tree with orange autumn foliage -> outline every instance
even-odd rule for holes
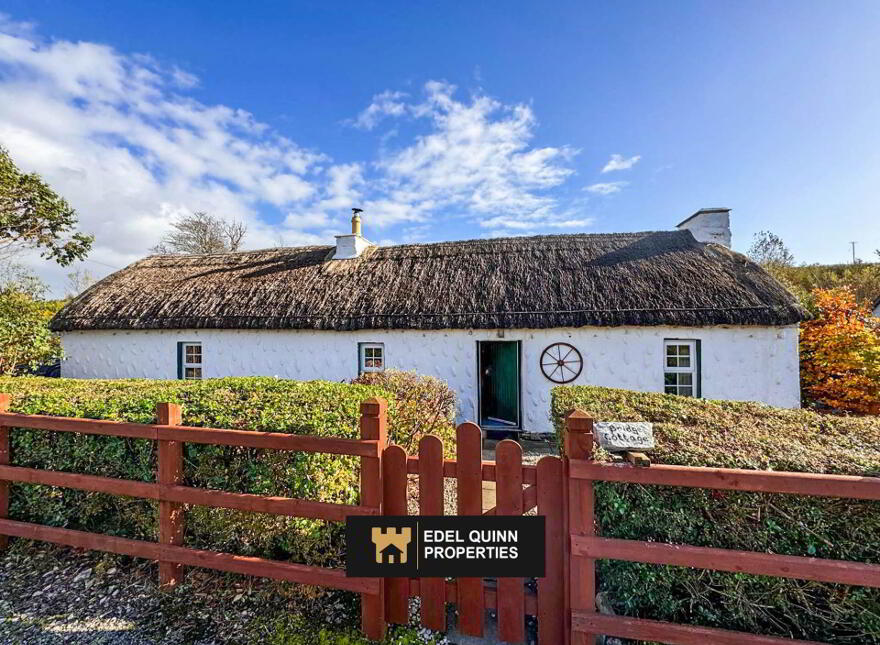
[[[811,400],[839,409],[863,413],[880,414],[880,319],[873,317],[867,306],[858,303],[852,290],[846,287],[830,289],[816,289],[812,292],[819,313],[816,318],[803,324],[800,338],[801,374],[804,395]]]

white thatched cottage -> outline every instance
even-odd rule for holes
[[[592,384],[710,398],[754,400],[787,407],[799,406],[798,324],[807,315],[785,289],[752,261],[730,250],[729,210],[703,209],[681,223],[676,231],[545,236],[379,247],[360,236],[359,219],[351,235],[338,236],[336,247],[281,248],[203,256],[151,256],[107,277],[76,298],[54,318],[52,328],[61,333],[65,354],[62,376],[84,378],[206,378],[235,375],[269,375],[297,379],[348,380],[365,371],[397,368],[445,378],[459,394],[461,419],[477,419],[484,426],[549,432],[549,390],[558,383]]]

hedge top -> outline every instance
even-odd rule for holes
[[[751,402],[715,401],[591,386],[565,386],[553,388],[552,396],[552,415],[557,434],[561,434],[564,415],[572,409],[581,408],[601,421],[648,421],[654,424],[656,448],[652,455],[655,462],[667,464],[875,476],[880,476],[880,416],[830,416],[807,410],[777,408]]]

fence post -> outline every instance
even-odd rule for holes
[[[158,444],[158,484],[177,485],[183,483],[183,442],[173,441],[159,439]],[[182,546],[184,535],[184,507],[181,503],[159,501],[159,544]],[[182,581],[183,573],[183,565],[159,560],[159,579],[160,587],[166,590],[172,589]],[[181,425],[182,414],[180,405],[172,403],[158,403],[156,412],[158,425]]]
[[[565,572],[568,567],[565,556],[565,545],[570,539],[565,528],[566,507],[560,501],[565,498],[565,489],[566,485],[563,460],[556,456],[544,456],[537,462],[537,514],[545,517],[546,571],[545,576],[537,579],[538,595],[538,643],[564,643],[567,624],[564,599],[566,595]]]
[[[441,439],[434,435],[426,435],[419,440],[419,470],[418,474],[419,488],[419,515],[436,516],[444,515],[444,494],[443,445]],[[422,626],[438,631],[445,631],[447,626],[446,605],[446,586],[444,577],[419,577],[420,607],[420,618]]]
[[[407,454],[401,446],[391,445],[385,449],[382,456],[383,486],[382,511],[383,515],[400,516],[408,515],[407,502]],[[384,584],[386,621],[404,625],[409,624],[409,608],[410,578],[404,577],[384,578]]]
[[[566,608],[566,642],[575,645],[594,645],[597,634],[572,632],[571,617],[572,611],[582,611],[595,612],[596,585],[595,580],[595,559],[571,556],[571,536],[595,536],[595,504],[593,482],[589,480],[574,479],[570,475],[570,459],[592,460],[594,447],[593,418],[583,410],[574,410],[566,416],[564,441],[565,455],[565,470],[567,485],[568,534],[566,541],[566,554],[568,585]]]
[[[505,439],[496,446],[497,515],[519,516],[523,515],[523,500],[522,447],[515,441]],[[497,581],[497,607],[498,633],[500,640],[509,643],[522,643],[525,639],[525,603],[524,580],[520,578],[500,577]]]
[[[373,397],[362,402],[360,408],[360,429],[361,439],[378,441],[377,457],[361,457],[360,484],[360,505],[378,507],[382,514],[382,453],[387,444],[387,402],[383,398]],[[368,639],[379,641],[385,637],[386,632],[384,580],[380,580],[379,594],[361,594],[362,630]]]
[[[468,422],[458,426],[456,446],[457,467],[456,471],[457,483],[457,507],[458,515],[465,516],[469,515],[480,516],[482,512],[482,436],[480,428],[473,423]],[[461,633],[470,636],[482,637],[484,632],[485,610],[484,582],[482,577],[462,577],[457,580],[458,627]]]
[[[10,465],[10,428],[6,426],[0,426],[0,465]],[[0,480],[0,519],[8,519],[9,497],[9,482],[5,480]],[[0,393],[0,412],[7,412],[10,405],[10,395],[5,393]],[[4,535],[0,535],[0,549],[5,549],[8,545],[8,536]]]

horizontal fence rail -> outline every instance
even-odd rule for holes
[[[601,634],[639,640],[657,641],[671,645],[823,645],[823,643],[779,637],[763,636],[722,629],[683,625],[650,620],[575,611],[572,615],[572,628],[575,633]]]
[[[370,578],[347,578],[343,570],[312,566],[197,549],[46,526],[4,519],[0,521],[0,531],[6,535],[54,543],[78,548],[101,551],[224,571],[371,594],[377,594],[381,582]]]
[[[496,468],[496,462],[492,461],[483,461],[481,465],[481,475],[482,481],[497,481]],[[522,464],[523,479],[523,483],[532,485],[537,483],[537,466],[532,464]],[[446,478],[457,478],[458,474],[458,462],[455,460],[443,460],[443,476]],[[411,456],[407,458],[407,470],[408,474],[419,474],[419,456]]]
[[[375,507],[341,504],[275,496],[237,493],[176,485],[171,485],[54,471],[0,465],[0,479],[14,482],[46,485],[146,499],[285,516],[344,522],[347,515],[379,515],[379,509]]]
[[[592,537],[572,537],[571,555],[585,557],[697,568],[719,571],[798,579],[879,588],[880,584],[880,566],[849,561],[761,553],[746,551],[619,539]]]
[[[377,457],[381,448],[376,440],[345,439],[266,432],[167,425],[139,424],[124,422],[5,413],[0,413],[0,426],[113,436],[131,438],[232,446],[278,450],[310,452],[367,457]]]
[[[645,641],[655,641],[676,645],[819,645],[815,642],[597,613],[595,602],[595,560],[606,559],[675,566],[867,587],[880,588],[880,565],[846,561],[632,540],[604,538],[597,536],[593,483],[597,481],[811,496],[875,501],[880,499],[880,478],[810,473],[781,472],[665,465],[643,467],[593,462],[592,457],[594,444],[593,419],[584,412],[576,410],[566,417],[566,459],[570,500],[569,567],[570,573],[569,642],[585,645],[601,634]]]
[[[878,501],[880,497],[880,478],[826,474],[764,471],[667,465],[653,465],[648,468],[634,468],[630,466],[571,459],[570,464],[570,474],[573,478],[597,481],[618,482],[726,490],[800,495]]]

